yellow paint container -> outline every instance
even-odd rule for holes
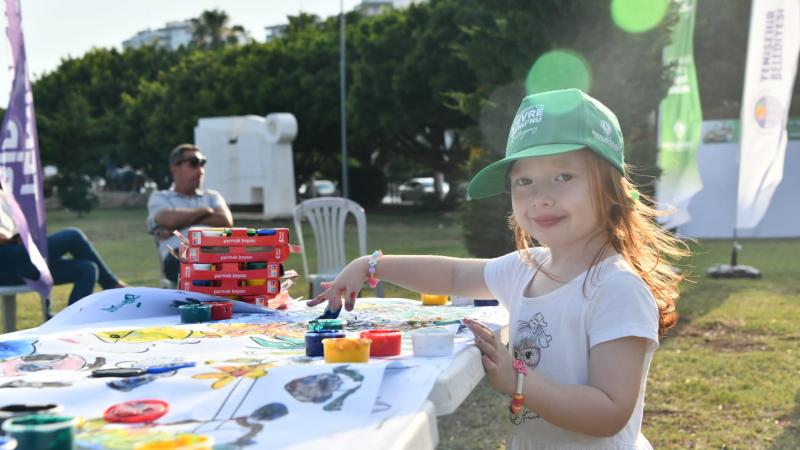
[[[248,286],[262,286],[266,285],[266,279],[247,279],[249,280],[245,280],[245,285]]]
[[[331,338],[322,340],[324,351],[324,358],[326,363],[361,363],[368,362],[371,343],[371,339],[349,338]]]
[[[445,295],[440,295],[421,293],[421,300],[424,305],[443,305],[447,304],[449,296]]]

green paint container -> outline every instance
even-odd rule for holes
[[[32,415],[13,418],[3,423],[2,427],[5,432],[17,441],[17,450],[72,450],[74,446],[75,427],[77,422],[77,418],[65,416],[49,415]]]
[[[344,330],[345,325],[345,321],[340,319],[316,319],[308,322],[308,331],[335,330]]]
[[[181,323],[187,324],[188,323],[194,323],[207,322],[211,320],[211,307],[207,304],[188,304],[184,305],[180,305],[179,307],[181,319]]]

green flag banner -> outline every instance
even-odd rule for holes
[[[693,52],[693,40],[696,0],[674,0],[679,6],[679,20],[674,29],[671,44],[664,49],[664,64],[675,66],[675,76],[667,95],[660,104],[659,125],[659,165],[662,170],[662,174],[657,186],[657,200],[660,209],[673,212],[662,220],[662,225],[667,228],[673,228],[689,221],[688,205],[693,195],[699,191],[702,187],[696,156],[701,136],[702,114],[697,82]]]

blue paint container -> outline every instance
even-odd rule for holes
[[[274,229],[259,229],[256,231],[256,235],[261,236],[271,236],[276,234],[276,230]]]
[[[317,331],[310,331],[306,332],[305,337],[306,355],[311,357],[314,356],[324,356],[324,349],[322,343],[323,339],[336,338],[345,338],[345,332],[340,330],[319,330]]]

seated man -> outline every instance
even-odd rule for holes
[[[191,144],[181,144],[173,149],[169,156],[169,167],[174,182],[170,189],[152,193],[148,200],[147,230],[157,238],[159,256],[162,262],[165,277],[174,283],[178,282],[179,261],[169,253],[168,246],[177,249],[179,241],[171,232],[177,229],[186,237],[189,227],[231,227],[233,222],[231,213],[225,201],[218,191],[210,190],[201,190],[206,160],[198,148]]]
[[[55,284],[75,283],[68,299],[69,305],[93,293],[96,284],[99,283],[103,290],[128,286],[112,273],[83,232],[76,228],[67,228],[47,236],[48,258],[47,263]],[[38,280],[41,274],[31,260],[17,233],[17,227],[12,218],[9,206],[5,200],[4,194],[0,191],[0,286],[17,285],[24,284],[23,277],[30,280]]]

